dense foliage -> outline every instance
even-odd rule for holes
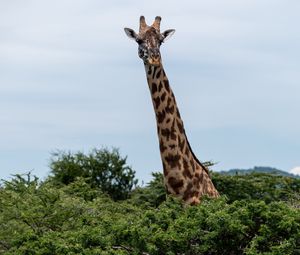
[[[52,177],[42,182],[30,174],[14,176],[11,180],[3,181],[0,188],[0,254],[12,255],[41,254],[88,254],[121,254],[181,255],[212,254],[247,254],[251,255],[262,254],[266,255],[277,254],[300,254],[300,212],[299,208],[300,180],[268,174],[254,174],[239,176],[226,176],[212,173],[213,180],[222,195],[219,199],[204,198],[200,206],[185,206],[179,201],[165,194],[162,182],[162,174],[153,173],[153,179],[147,186],[134,189],[126,199],[114,201],[110,192],[91,182],[91,176],[77,175],[67,185],[57,181],[56,175],[52,172]],[[59,157],[57,162],[61,162]]]
[[[275,201],[295,201],[299,198],[300,190],[300,179],[293,178],[263,173],[254,173],[249,174],[245,175],[238,175],[232,176],[215,173],[212,176],[215,184],[217,188],[220,193],[226,195],[229,200],[228,202],[245,199],[250,200],[262,200],[268,203]]]
[[[96,149],[86,155],[81,152],[74,153],[68,152],[58,152],[53,154],[50,165],[52,176],[52,180],[57,184],[69,184],[75,181],[77,177],[84,177],[91,186],[98,188],[110,195],[112,199],[117,200],[128,198],[130,192],[137,183],[138,181],[135,177],[135,172],[130,167],[126,165],[126,157],[122,158],[117,149],[112,149],[112,151],[105,149],[100,150]]]

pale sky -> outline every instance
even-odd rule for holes
[[[284,170],[299,169],[300,163],[300,35],[299,31],[300,17],[300,2],[296,0],[229,0],[153,1],[45,0],[11,0],[0,2],[0,178],[6,178],[11,174],[30,171],[42,178],[48,175],[50,153],[56,150],[88,151],[95,147],[118,147],[123,156],[128,155],[128,164],[132,166],[140,180],[148,181],[151,172],[161,170],[155,119],[142,62],[137,55],[137,45],[126,37],[123,28],[128,27],[138,30],[139,15],[144,15],[150,24],[157,15],[162,16],[161,30],[173,28],[177,31],[161,48],[164,66],[177,100],[189,140],[195,153],[201,161],[211,160],[219,162],[213,169],[217,171],[233,168],[249,168],[255,166],[270,166]]]

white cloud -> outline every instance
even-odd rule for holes
[[[300,175],[300,166],[296,167],[295,167],[289,171],[291,173],[295,175]]]

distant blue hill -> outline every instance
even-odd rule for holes
[[[265,173],[277,175],[282,176],[284,176],[296,178],[300,178],[300,176],[289,173],[285,171],[270,167],[256,166],[254,168],[246,169],[232,169],[225,171],[220,171],[219,173],[226,175],[244,175],[254,173]]]

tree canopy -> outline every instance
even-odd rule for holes
[[[103,149],[93,149],[90,153],[86,154],[82,152],[70,153],[72,152],[59,152],[53,153],[50,165],[52,177],[50,177],[56,184],[65,184],[67,185],[73,182],[79,177],[84,177],[91,187],[98,188],[110,195],[112,199],[119,200],[128,198],[130,192],[137,183],[138,181],[135,177],[135,171],[130,166],[126,165],[127,157],[121,157],[118,149],[114,148],[111,151],[105,148]]]

